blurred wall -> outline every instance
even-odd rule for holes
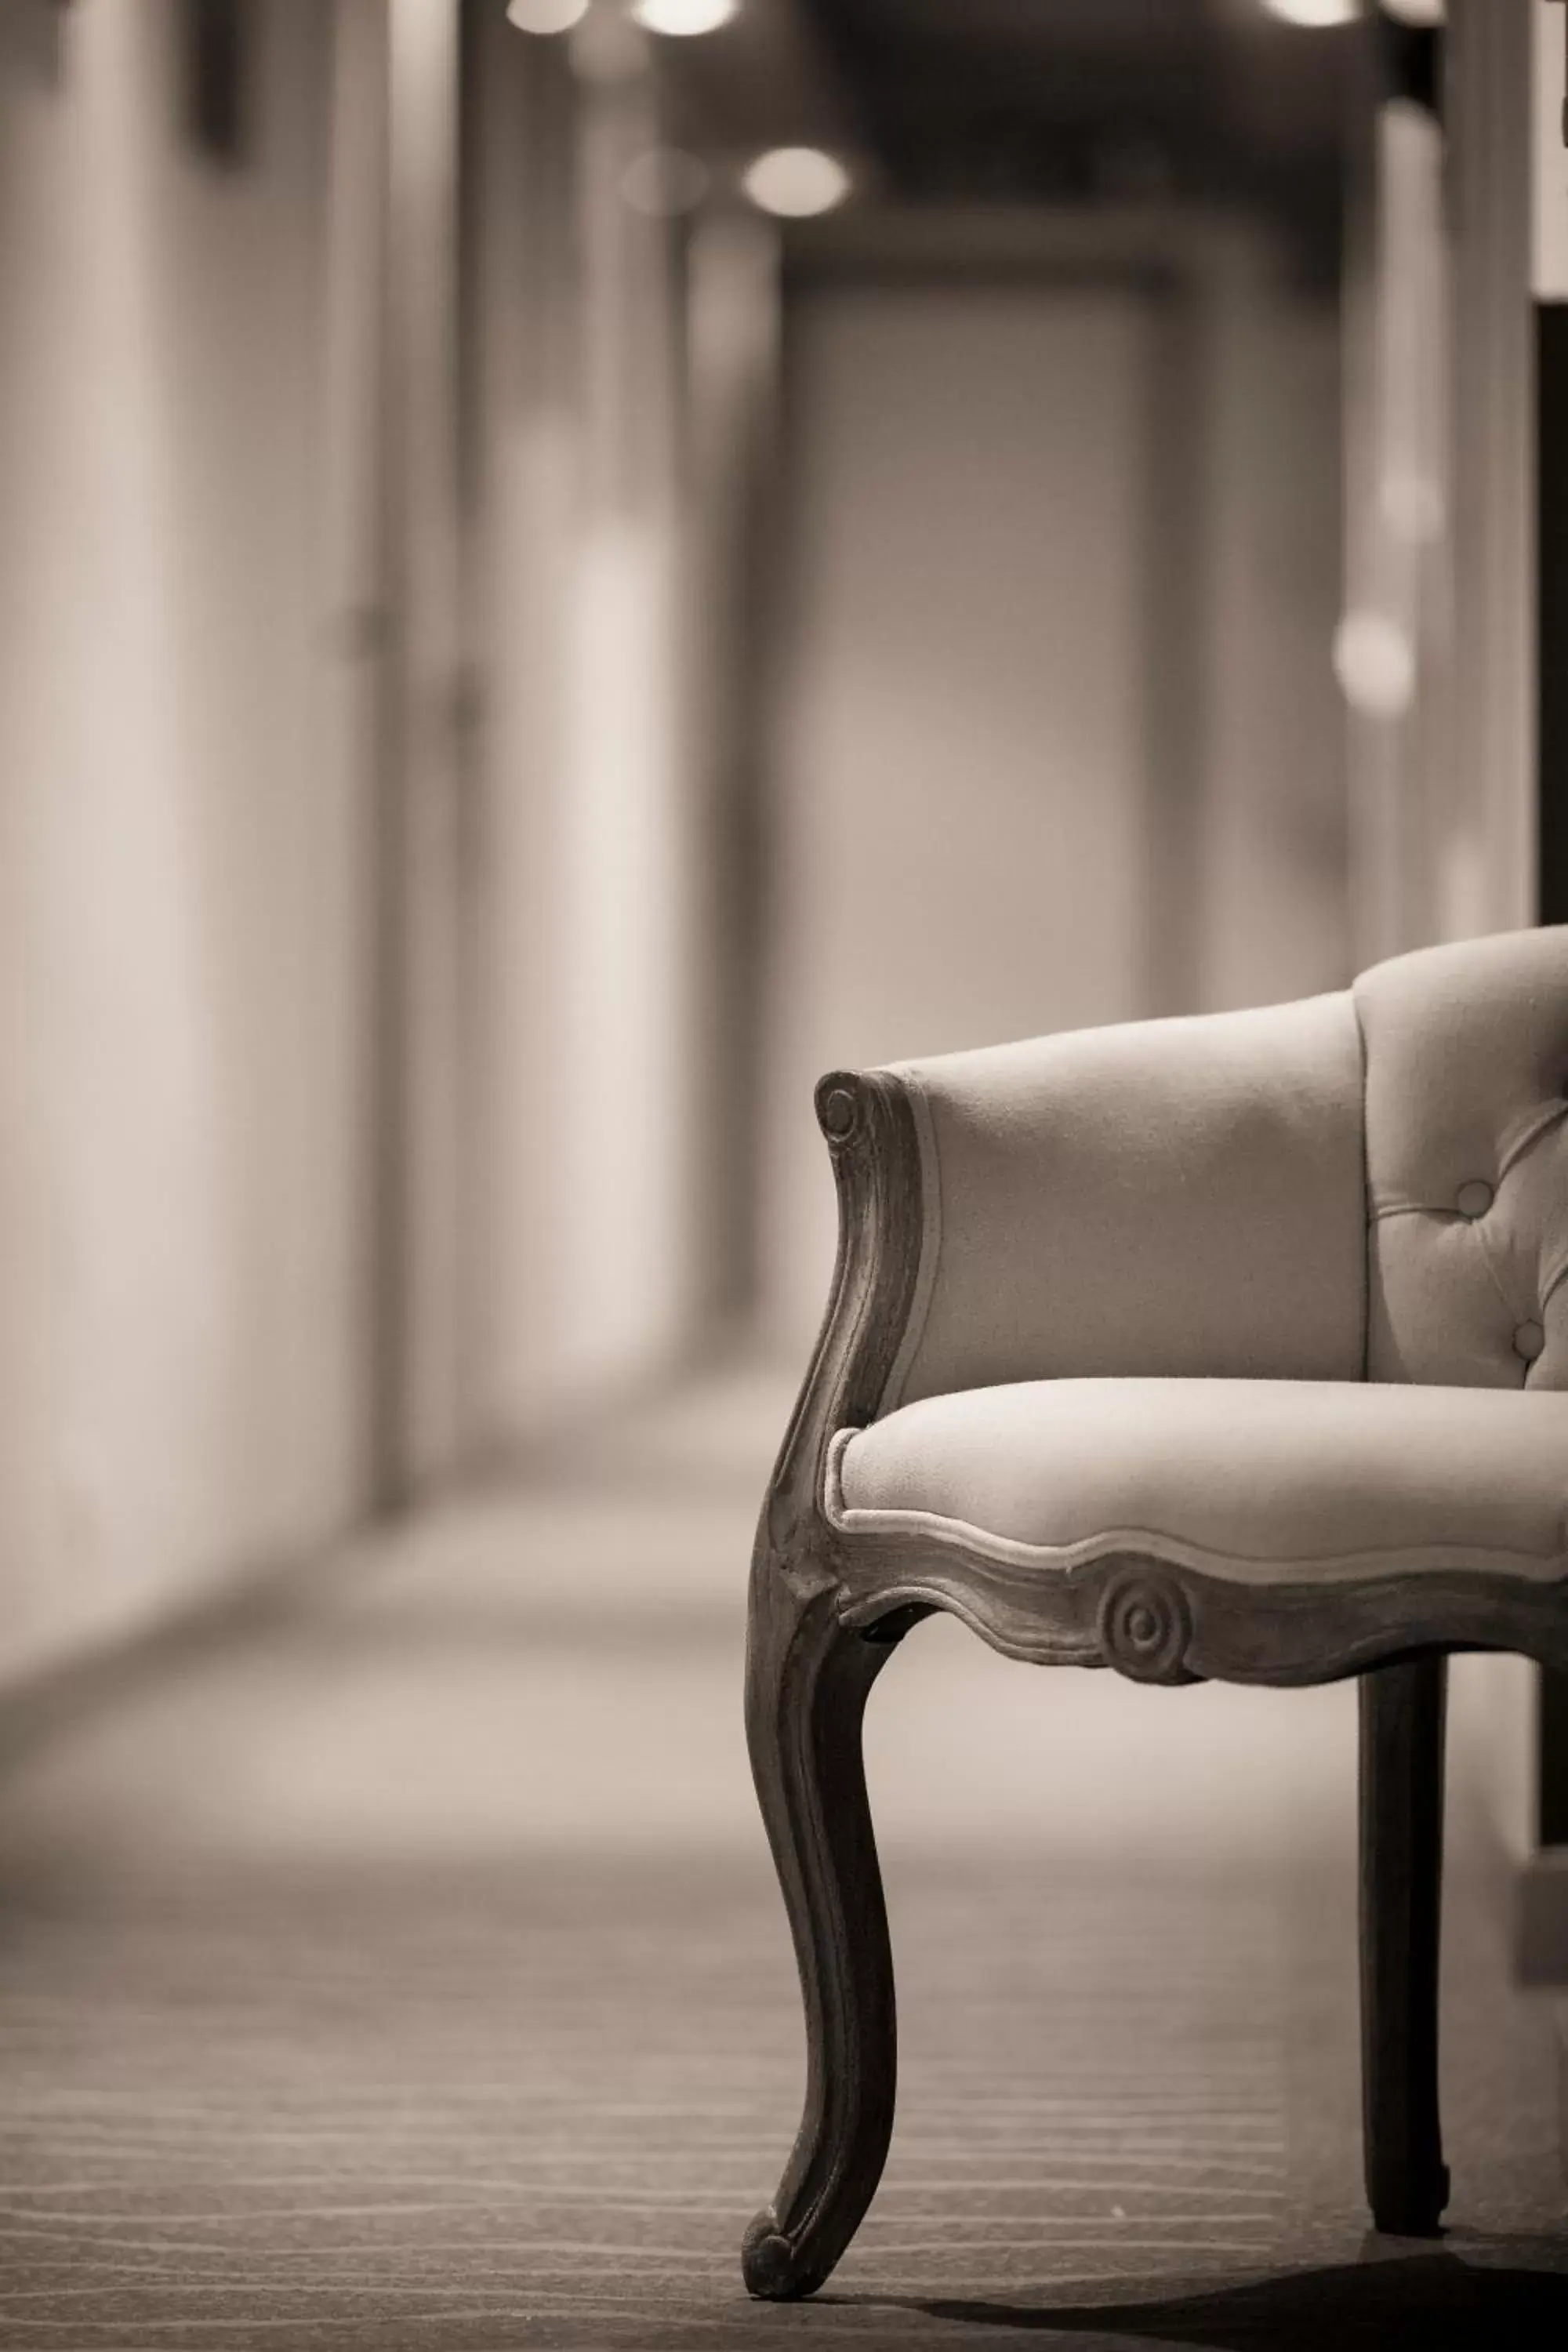
[[[774,487],[775,244],[720,202],[694,226],[637,195],[668,101],[639,35],[600,13],[593,44],[520,39],[489,0],[261,0],[229,12],[158,0],[0,0],[0,239],[9,330],[0,394],[0,522],[9,555],[0,657],[0,1103],[7,1140],[0,1201],[0,1673],[41,1661],[315,1543],[361,1512],[660,1374],[761,1289],[763,1321],[795,1342],[821,1304],[832,1212],[808,1092],[819,1069],[1087,1021],[1292,993],[1343,977],[1339,750],[1326,656],[1333,595],[1333,320],[1257,239],[1168,214],[1105,228],[1031,213],[1022,257],[798,275],[787,320],[792,456]],[[194,24],[247,29],[232,153],[195,136],[185,74]],[[761,561],[762,515],[789,516],[782,600]]]
[[[680,427],[682,308],[676,262],[679,226],[627,198],[628,175],[661,142],[658,99],[645,40],[628,22],[591,17],[589,46],[521,38],[488,5],[469,10],[467,490],[470,655],[479,716],[468,777],[467,1370],[469,1423],[479,1445],[500,1452],[664,1370],[691,1337],[701,1286],[696,1122],[702,1021],[698,758],[685,727],[683,601],[687,548]]]
[[[1196,630],[1201,651],[1191,810],[1193,853],[1186,876],[1194,940],[1194,1007],[1210,1011],[1282,1000],[1345,985],[1356,963],[1347,897],[1348,846],[1345,715],[1331,657],[1342,584],[1340,331],[1332,289],[1299,284],[1267,249],[1242,243],[1219,256],[1209,275],[1201,393],[1194,423],[1205,511]],[[1167,581],[1167,608],[1189,591],[1179,575]],[[1151,744],[1158,799],[1162,750]],[[1154,1001],[1150,1011],[1184,1010],[1184,1003]]]
[[[5,345],[0,405],[0,1675],[37,1664],[328,1535],[356,1509],[363,1485],[363,778],[321,748],[331,655],[322,590],[320,312],[331,11],[307,6],[258,8],[240,157],[224,163],[192,139],[170,0],[6,0],[0,11],[0,262]]]
[[[1268,1001],[1341,984],[1346,977],[1342,727],[1329,657],[1338,594],[1336,323],[1331,299],[1295,288],[1269,250],[1243,236],[1144,225],[1108,236],[1047,222],[1025,228],[1035,250],[971,257],[969,278],[925,268],[900,227],[892,249],[805,278],[787,310],[791,483],[787,630],[777,668],[770,848],[773,929],[762,1218],[768,1318],[798,1349],[815,1327],[832,1261],[832,1189],[809,1102],[819,1072],[1152,1013]]]

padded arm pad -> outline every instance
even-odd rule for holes
[[[892,1073],[910,1091],[921,1139],[924,1234],[910,1319],[881,1404],[883,1412],[921,1396],[1047,1376],[1119,1375],[1360,1379],[1364,1371],[1366,1224],[1362,1047],[1349,992],[1258,1010],[1120,1025],[897,1066]]]

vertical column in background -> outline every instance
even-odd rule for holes
[[[1535,677],[1539,920],[1568,924],[1568,111],[1564,106],[1568,12],[1560,0],[1537,0],[1533,9],[1533,115],[1531,276],[1534,330],[1534,489],[1536,621],[1532,651]],[[1568,1983],[1568,1673],[1542,1674],[1535,1769],[1535,1853],[1525,1895],[1523,1960],[1530,1973]]]
[[[627,198],[639,161],[661,144],[660,107],[646,38],[616,11],[590,15],[569,38],[529,37],[488,6],[470,10],[466,173],[466,595],[478,692],[466,866],[473,939],[466,1007],[468,1098],[463,1322],[479,1442],[495,1455],[661,1371],[684,1350],[701,1318],[711,1244],[702,1147],[712,955],[703,877],[708,805],[700,719],[689,708],[688,648],[711,618],[682,593],[686,529],[678,229]]]
[[[1188,602],[1165,657],[1183,661],[1183,638],[1195,639],[1186,798],[1194,840],[1187,852],[1189,995],[1157,1009],[1219,1009],[1304,995],[1342,985],[1348,977],[1346,729],[1329,657],[1342,592],[1342,537],[1331,494],[1340,458],[1340,337],[1331,292],[1310,274],[1302,250],[1241,226],[1194,235],[1193,269],[1187,551],[1163,565],[1164,601],[1173,612]],[[1182,463],[1180,441],[1166,454],[1165,466]]]
[[[569,1286],[558,1243],[567,1203],[556,1137],[571,1117],[571,1081],[562,1055],[557,982],[564,925],[557,873],[570,634],[569,599],[580,469],[579,280],[575,221],[577,90],[566,40],[521,35],[489,0],[468,0],[465,52],[463,416],[466,636],[475,685],[464,845],[468,940],[466,1061],[470,1122],[465,1192],[463,1307],[479,1446],[495,1455],[549,1416],[556,1399],[558,1339],[570,1317]]]
[[[1451,732],[1438,862],[1437,934],[1458,938],[1528,924],[1535,908],[1535,823],[1532,368],[1529,299],[1531,7],[1495,6],[1490,0],[1451,0],[1445,39],[1444,107],[1449,152],[1446,194],[1451,259],[1452,642]]]
[[[475,1370],[476,1436],[485,1451],[500,1451],[529,1412],[541,1369],[532,1341],[549,1321],[548,1255],[537,1245],[548,1167],[535,1126],[543,1041],[549,900],[542,888],[542,779],[554,768],[560,599],[546,585],[568,541],[574,444],[570,309],[565,283],[573,102],[563,43],[521,37],[497,6],[465,7],[463,188],[463,492],[466,638],[474,667],[476,726],[470,736],[469,884],[472,919],[468,1065],[473,1119],[463,1290]]]
[[[1431,940],[1438,928],[1450,644],[1447,450],[1448,249],[1444,217],[1445,138],[1441,116],[1440,35],[1373,12],[1359,102],[1363,131],[1352,190],[1346,281],[1346,602],[1335,647],[1336,668],[1349,705],[1350,831],[1353,961],[1359,967]]]
[[[1142,935],[1141,1010],[1151,1015],[1190,1013],[1201,1002],[1203,959],[1200,905],[1205,859],[1205,635],[1214,591],[1211,516],[1214,487],[1205,433],[1205,402],[1212,400],[1212,361],[1201,266],[1151,270],[1149,288],[1146,446],[1149,509],[1146,608],[1142,629],[1148,748],[1141,839],[1144,899]]]
[[[685,750],[700,801],[696,842],[697,945],[703,978],[695,1045],[700,1160],[691,1210],[701,1239],[694,1304],[704,1325],[735,1334],[754,1316],[760,1282],[758,1214],[763,1056],[763,937],[766,916],[763,773],[775,598],[781,345],[781,243],[775,226],[750,209],[716,205],[695,226],[687,264],[688,483],[690,521],[684,601],[687,626]]]
[[[1558,644],[1568,612],[1568,518],[1551,415],[1568,396],[1562,324],[1568,295],[1568,156],[1562,145],[1563,8],[1557,0],[1499,8],[1489,0],[1449,0],[1447,73],[1454,290],[1454,741],[1447,827],[1442,935],[1453,937],[1568,918],[1563,863],[1562,803],[1568,778],[1568,736]],[[1452,1680],[1456,1731],[1476,1748],[1500,1835],[1518,1874],[1517,1959],[1530,1979],[1568,1979],[1568,1691],[1558,1677],[1541,1677],[1525,1659],[1499,1655],[1456,1659]]]
[[[395,1499],[403,1476],[404,1263],[401,1222],[393,1213],[398,1039],[393,1000],[400,961],[391,937],[390,848],[384,773],[392,719],[386,496],[386,339],[388,68],[386,0],[334,0],[328,121],[328,166],[321,308],[323,417],[320,509],[321,560],[328,641],[321,716],[323,771],[354,815],[353,874],[361,933],[351,944],[362,972],[357,995],[365,1045],[361,1071],[358,1262],[353,1273],[360,1323],[362,1455],[367,1499],[375,1504]]]
[[[581,93],[576,213],[582,343],[580,478],[567,593],[566,708],[554,849],[560,959],[553,983],[563,1076],[542,1131],[560,1169],[558,1250],[565,1292],[555,1371],[563,1397],[606,1395],[662,1370],[689,1333],[696,1238],[689,1227],[695,1148],[694,793],[680,760],[678,604],[681,508],[676,459],[675,352],[669,226],[627,203],[627,171],[658,143],[659,122],[645,37],[623,16],[591,15],[573,40]]]
[[[1564,120],[1564,47],[1568,33],[1568,10],[1560,0],[1537,0],[1532,11],[1534,100],[1531,268],[1535,354],[1534,445],[1535,584],[1537,598],[1534,670],[1539,820],[1537,841],[1540,920],[1568,922],[1568,127]]]
[[[395,1332],[393,1487],[408,1492],[454,1466],[463,1444],[458,1284],[458,1182],[463,1129],[458,1025],[459,1006],[457,868],[458,584],[457,476],[457,215],[458,0],[388,0],[386,457],[385,489],[392,671],[383,764],[383,930],[387,942],[383,1181],[397,1264],[383,1269],[402,1302]]]

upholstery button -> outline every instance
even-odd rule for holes
[[[1517,1327],[1512,1335],[1512,1345],[1515,1353],[1526,1362],[1533,1361],[1542,1354],[1546,1341],[1542,1325],[1537,1320],[1525,1320]]]
[[[1484,1180],[1469,1180],[1460,1186],[1456,1195],[1455,1205],[1459,1213],[1468,1219],[1474,1220],[1485,1214],[1491,1205],[1494,1198],[1493,1187]]]

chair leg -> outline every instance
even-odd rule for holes
[[[812,2293],[826,2280],[853,2236],[879,2180],[891,2133],[896,2082],[895,1999],[886,1916],[863,1771],[861,1726],[866,1696],[897,1641],[845,1630],[837,1621],[835,1590],[812,1590],[812,1575],[765,1558],[754,1571],[748,1643],[747,1727],[753,1774],[793,1932],[805,2010],[807,2084],[802,2123],[774,2203],[753,2220],[742,2252],[744,2283],[754,2296],[785,2300]]]
[[[1443,1820],[1443,1772],[1447,1661],[1439,1654],[1372,1668],[1360,1677],[1361,1935],[1363,2141],[1367,2193],[1377,2229],[1393,2235],[1436,2235],[1450,2184],[1442,2154],[1438,2096],[1438,1971]]]

